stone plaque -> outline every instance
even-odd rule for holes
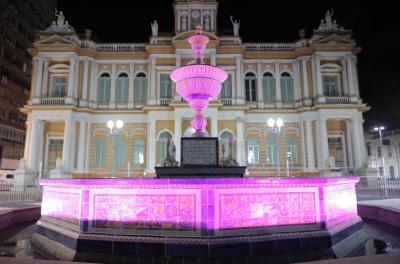
[[[212,137],[197,138],[193,137],[194,138],[181,138],[181,166],[218,166],[218,138]]]

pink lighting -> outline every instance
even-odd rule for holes
[[[245,178],[201,179],[145,179],[122,180],[118,179],[96,180],[85,179],[77,180],[41,180],[43,188],[42,216],[74,224],[78,227],[84,222],[88,223],[86,231],[93,232],[108,232],[126,234],[140,234],[144,230],[158,234],[164,234],[168,231],[170,235],[176,236],[184,234],[188,235],[203,236],[203,230],[209,230],[215,235],[232,230],[245,228],[268,227],[303,224],[318,225],[323,222],[327,228],[358,218],[356,204],[355,187],[358,177],[349,178]]]
[[[221,68],[215,66],[203,64],[203,53],[209,40],[207,36],[201,34],[201,26],[196,26],[196,34],[188,39],[195,53],[196,63],[177,68],[171,73],[170,77],[176,84],[177,93],[188,102],[190,107],[195,111],[195,116],[192,120],[191,124],[199,136],[204,133],[207,123],[206,119],[202,116],[202,112],[208,107],[210,101],[214,100],[217,97],[221,90],[221,84],[227,79],[228,75],[226,71]]]

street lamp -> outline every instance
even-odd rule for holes
[[[283,126],[284,122],[281,118],[279,118],[276,120],[269,118],[267,122],[267,123],[275,137],[275,141],[277,158],[277,176],[280,176],[280,156],[279,152],[278,139],[281,135],[281,127]]]
[[[115,174],[116,168],[116,164],[117,144],[117,140],[121,130],[123,127],[124,123],[120,120],[117,120],[114,124],[114,121],[110,120],[107,122],[107,126],[109,129],[109,136],[113,141],[113,151],[112,170],[112,178],[116,178]]]
[[[383,149],[382,132],[385,128],[384,126],[376,126],[378,127],[374,127],[374,130],[379,132],[379,136],[382,147],[381,156],[382,162],[383,174],[382,172],[384,186],[385,192],[385,197],[387,197],[388,196],[387,191],[387,186],[385,174],[385,163]]]

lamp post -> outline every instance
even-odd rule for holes
[[[384,126],[377,126],[379,127],[374,127],[374,130],[379,132],[380,144],[381,142],[382,147],[381,156],[382,162],[383,174],[382,172],[384,187],[385,193],[385,197],[388,197],[387,190],[387,186],[385,172],[385,163],[383,149],[382,132],[385,128]]]
[[[121,130],[123,127],[124,123],[120,120],[117,120],[114,124],[114,121],[110,120],[107,122],[107,126],[109,129],[109,136],[113,141],[113,151],[112,170],[112,178],[116,178],[115,174],[116,172],[116,164],[117,144],[117,140]]]
[[[280,118],[279,118],[276,120],[269,118],[267,122],[268,126],[271,130],[275,137],[275,141],[277,158],[277,176],[280,176],[280,156],[279,152],[278,139],[281,135],[281,127],[282,127],[284,123],[282,119]]]

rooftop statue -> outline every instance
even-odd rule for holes
[[[63,27],[65,19],[65,16],[64,16],[62,11],[58,11],[58,13],[56,8],[55,13],[56,18],[57,16],[57,24],[58,28],[62,29],[61,28]]]
[[[65,17],[62,11],[58,11],[56,8],[55,12],[55,16],[57,17],[56,21],[52,21],[52,24],[44,31],[47,32],[58,32],[56,33],[63,32],[75,32],[73,27],[66,21]]]
[[[158,35],[158,24],[156,20],[155,19],[153,23],[151,23],[152,35],[152,36],[157,37]]]
[[[334,31],[335,32],[350,33],[350,30],[347,30],[345,29],[341,26],[337,24],[337,21],[332,19],[332,17],[334,13],[333,9],[330,10],[326,11],[324,19],[321,19],[321,21],[318,29],[313,31],[315,31],[320,33],[325,32],[330,32]]]
[[[234,36],[239,36],[239,30],[240,24],[240,20],[233,20],[233,16],[231,14],[230,18],[233,25]]]

